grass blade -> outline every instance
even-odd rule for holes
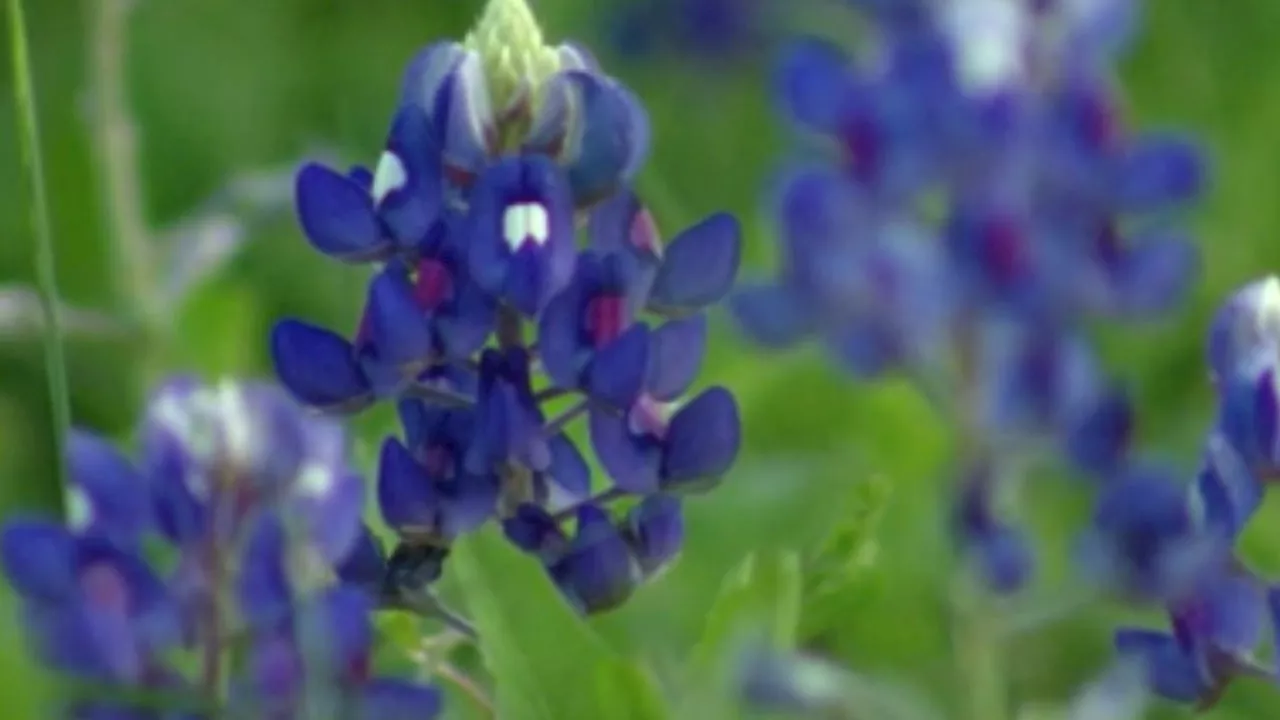
[[[67,478],[65,450],[65,437],[70,424],[70,410],[54,251],[40,148],[39,126],[22,1],[8,0],[8,11],[11,34],[12,61],[20,147],[29,193],[31,220],[35,243],[35,263],[44,327],[44,354],[52,412],[55,426],[53,435],[60,488],[65,492]]]

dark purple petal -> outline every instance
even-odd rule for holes
[[[999,524],[977,538],[974,547],[985,584],[995,592],[1004,594],[1013,593],[1025,586],[1033,572],[1034,556],[1026,533],[1015,527]]]
[[[668,246],[652,287],[649,307],[656,311],[666,313],[685,313],[717,302],[729,292],[736,278],[741,258],[741,228],[736,218],[725,213],[717,213],[679,234]]]
[[[648,373],[645,385],[646,392],[657,401],[669,402],[684,394],[696,378],[706,351],[707,333],[707,321],[705,315],[697,314],[687,318],[668,321],[651,334]]]
[[[380,361],[404,370],[408,374],[414,374],[431,362],[438,353],[431,322],[415,299],[413,287],[402,265],[390,264],[374,278],[369,289],[366,310],[367,325],[372,342],[378,350]]]
[[[273,365],[281,382],[301,403],[320,408],[359,406],[369,399],[371,391],[367,380],[356,361],[354,350],[350,342],[333,332],[298,320],[282,320],[273,327],[270,340]]]
[[[1210,437],[1196,480],[1195,489],[1204,509],[1205,519],[1210,528],[1220,531],[1230,538],[1236,537],[1260,506],[1263,498],[1263,485],[1249,469],[1242,458],[1218,434]]]
[[[1077,466],[1100,477],[1104,476],[1119,466],[1130,448],[1134,430],[1133,410],[1127,394],[1117,390],[1106,394],[1070,428],[1067,439],[1067,453]]]
[[[494,329],[497,306],[492,296],[481,289],[474,282],[463,281],[457,291],[455,307],[452,313],[438,315],[435,320],[440,339],[445,353],[449,358],[466,359],[481,349]]]
[[[413,455],[397,438],[387,438],[382,445],[378,466],[377,497],[384,522],[398,532],[412,531],[431,532],[436,526],[441,509],[431,481]]]
[[[737,402],[726,388],[716,386],[707,389],[678,411],[671,420],[667,435],[662,465],[663,489],[702,492],[716,484],[732,465],[738,454],[741,443],[741,428]]]
[[[503,532],[511,543],[524,551],[539,556],[544,564],[548,564],[561,557],[568,546],[568,539],[561,529],[559,524],[549,512],[536,505],[526,503],[519,506],[514,514],[502,521]]]
[[[54,522],[42,520],[9,519],[0,533],[0,554],[6,579],[22,595],[33,600],[56,603],[71,597],[77,585],[75,565],[76,552],[75,543],[65,528]]]
[[[585,387],[588,394],[593,398],[609,404],[616,408],[628,408],[637,398],[644,387],[649,362],[650,344],[650,332],[645,324],[635,324],[620,336],[598,351],[588,367]]]
[[[1280,426],[1280,398],[1277,394],[1274,371],[1268,368],[1253,378],[1240,377],[1220,387],[1221,405],[1218,427],[1223,438],[1253,472],[1262,477],[1275,473],[1278,459],[1276,455],[1277,431]]]
[[[549,471],[550,495],[546,502],[549,507],[556,509],[584,499],[590,495],[590,469],[585,459],[573,440],[563,433],[559,433],[548,441],[551,458]]]
[[[1172,637],[1166,634],[1152,631],[1135,629],[1120,629],[1115,635],[1114,642],[1119,655],[1140,661],[1145,671],[1149,688],[1161,696],[1178,702],[1193,702],[1201,698],[1209,689],[1195,661],[1183,651]]]
[[[330,168],[310,162],[300,170],[295,181],[296,209],[302,229],[314,247],[327,255],[346,262],[368,262],[385,257],[392,249],[391,239],[383,236],[369,193],[357,183]]]
[[[1206,170],[1202,154],[1198,146],[1186,138],[1163,135],[1143,136],[1133,147],[1129,148],[1118,169],[1117,192],[1120,201],[1126,209],[1139,210],[1157,209],[1167,205],[1193,200],[1201,194],[1206,182]]]
[[[577,530],[564,557],[549,569],[558,585],[580,611],[588,614],[610,610],[618,606],[630,596],[640,578],[640,571],[629,547],[607,513],[600,507],[589,504],[579,508]]]
[[[362,720],[430,720],[441,713],[442,699],[440,691],[434,687],[417,684],[404,680],[378,678],[365,683],[361,689],[360,708],[358,717]]]
[[[424,238],[441,216],[444,197],[438,148],[433,144],[431,123],[423,109],[413,105],[404,105],[397,111],[384,152],[375,171],[371,193],[381,219],[402,244],[413,244]]]
[[[739,327],[749,340],[767,348],[780,349],[792,347],[797,344],[813,331],[813,321],[806,306],[793,291],[775,284],[751,284],[739,288],[730,298],[730,307]]]
[[[624,534],[645,576],[654,574],[669,564],[679,553],[684,543],[684,521],[680,499],[667,495],[650,495],[628,512]]]
[[[363,589],[375,595],[380,592],[387,570],[387,557],[381,542],[367,526],[362,526],[359,535],[343,560],[334,567],[340,581]]]
[[[588,232],[591,249],[604,256],[614,256],[622,266],[621,273],[627,282],[627,308],[632,315],[638,314],[646,303],[662,259],[662,243],[658,229],[652,216],[632,191],[624,188],[593,208],[588,218]]]
[[[845,105],[846,93],[849,87],[849,58],[840,48],[831,43],[816,39],[804,39],[793,43],[784,54],[775,80],[776,92],[784,108],[795,121],[807,129],[823,133],[838,132]]]
[[[133,464],[106,439],[90,433],[73,429],[66,440],[70,476],[73,484],[72,493],[78,493],[84,507],[68,507],[70,523],[80,532],[99,534],[122,546],[133,546],[152,523],[151,502],[148,486]]]
[[[318,659],[330,661],[326,664],[338,673],[338,679],[349,682],[364,682],[374,638],[374,629],[372,623],[373,599],[363,592],[349,587],[335,586],[326,590],[315,605],[302,608],[312,617],[302,619],[304,623],[308,620],[325,629],[325,647],[328,657]]]
[[[658,489],[662,453],[660,441],[649,435],[637,436],[631,432],[626,417],[611,412],[594,410],[589,413],[589,430],[590,440],[601,465],[617,486],[627,492],[638,494],[650,494]]]

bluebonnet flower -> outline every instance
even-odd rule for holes
[[[708,340],[704,312],[730,292],[741,258],[741,227],[726,213],[713,213],[664,242],[642,200],[628,187],[647,157],[650,131],[645,110],[633,93],[577,45],[547,46],[529,9],[521,0],[492,0],[464,42],[433,42],[412,57],[403,74],[395,116],[376,170],[336,170],[308,164],[297,174],[297,209],[302,230],[314,247],[341,262],[380,263],[370,282],[360,327],[351,338],[299,319],[282,320],[271,332],[272,357],[281,382],[304,404],[329,413],[356,413],[383,399],[397,401],[404,435],[383,442],[378,475],[379,509],[400,542],[386,557],[377,543],[360,539],[360,562],[341,569],[386,604],[404,604],[441,576],[453,541],[491,520],[507,521],[530,508],[551,516],[577,507],[583,528],[564,542],[576,549],[546,567],[570,600],[585,613],[610,609],[678,550],[682,534],[676,506],[655,496],[708,489],[728,472],[740,448],[739,411],[729,390],[717,386],[692,394]],[[569,422],[587,416],[591,442],[614,486],[594,490],[587,460],[567,431]],[[625,495],[639,503],[631,525],[588,523],[584,518]],[[614,528],[602,546],[626,551],[581,554],[597,532],[585,525]],[[548,403],[568,402],[555,414]]]
[[[1127,472],[1132,419],[1121,389],[1106,377],[1085,338],[1090,319],[1145,320],[1173,309],[1196,274],[1198,257],[1174,212],[1197,199],[1206,185],[1204,163],[1194,142],[1167,132],[1139,133],[1124,125],[1108,69],[1127,35],[1127,2],[1018,4],[975,0],[939,4],[905,1],[852,3],[867,22],[867,44],[854,50],[824,39],[800,38],[784,53],[774,82],[778,104],[799,135],[817,139],[819,152],[800,153],[773,189],[781,262],[775,278],[742,285],[731,302],[742,332],[760,346],[781,350],[816,338],[851,375],[866,379],[899,372],[919,381],[959,426],[964,451],[997,468],[1029,446],[1047,446],[1105,486]],[[1001,591],[1015,591],[1030,575],[1026,537],[990,508],[995,480],[966,483],[956,495],[960,546],[974,552],[988,580]]]
[[[711,67],[746,59],[759,49],[761,43],[778,34],[770,31],[770,22],[780,19],[768,12],[771,4],[758,0],[631,0],[606,6],[601,13],[600,22],[611,49],[620,56],[633,59],[656,59],[666,57]]]
[[[363,483],[350,467],[343,430],[332,419],[310,416],[279,387],[253,382],[205,385],[187,376],[165,382],[151,398],[138,430],[138,459],[132,460],[102,437],[74,430],[68,448],[71,477],[67,523],[33,517],[8,520],[0,534],[0,556],[6,577],[21,595],[35,651],[52,669],[78,677],[132,689],[177,691],[196,698],[196,705],[215,707],[225,701],[223,666],[230,638],[242,632],[254,642],[311,656],[312,650],[298,647],[291,619],[334,574],[352,586],[331,586],[320,597],[360,596],[376,546],[361,521]],[[292,704],[299,673],[284,685],[281,665],[249,668],[236,682],[258,688],[250,713],[266,707],[264,717],[299,717]],[[380,688],[388,684],[402,711],[430,717],[439,703],[434,689],[374,680],[364,668],[351,692],[371,702],[388,702]],[[370,608],[342,600],[316,627],[312,637],[335,639],[345,652],[348,637],[367,638]],[[120,700],[73,701],[74,717],[196,717],[186,711],[125,711]],[[196,652],[200,677],[188,677],[174,660],[184,651]]]

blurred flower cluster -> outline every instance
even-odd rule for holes
[[[548,46],[524,2],[493,0],[465,42],[444,41],[424,48],[408,65],[384,150],[372,170],[307,164],[296,177],[296,205],[302,229],[313,247],[338,261],[375,265],[360,326],[351,336],[299,320],[283,320],[272,331],[271,348],[278,377],[298,400],[322,411],[353,414],[382,399],[396,402],[404,436],[387,438],[380,454],[377,493],[383,519],[401,538],[385,569],[384,596],[420,590],[440,575],[452,541],[492,520],[500,521],[512,542],[538,558],[566,597],[585,613],[614,607],[677,554],[683,539],[680,495],[707,490],[729,469],[741,443],[737,403],[726,389],[712,386],[689,398],[708,339],[703,309],[728,293],[738,272],[741,238],[737,220],[715,213],[663,244],[653,219],[629,187],[647,156],[650,126],[640,101],[579,46]],[[587,460],[566,429],[584,417],[591,444],[612,485],[594,489]],[[617,499],[631,504],[619,518],[606,506]]]
[[[1016,2],[1000,0],[854,0],[867,31],[848,48],[815,37],[795,41],[780,64],[775,85],[778,104],[804,140],[774,190],[781,265],[774,279],[740,286],[731,301],[741,329],[761,347],[782,350],[816,338],[840,367],[862,380],[898,373],[917,381],[956,429],[954,532],[963,559],[996,593],[1022,590],[1035,570],[1032,543],[1006,502],[1030,468],[1063,465],[1094,482],[1096,506],[1079,546],[1079,569],[1110,596],[1168,609],[1173,633],[1123,628],[1115,637],[1119,654],[1143,667],[1148,688],[1171,699],[1210,704],[1233,675],[1277,676],[1253,656],[1280,598],[1233,556],[1233,543],[1280,464],[1275,364],[1280,356],[1280,281],[1270,280],[1247,287],[1223,309],[1210,332],[1209,363],[1222,406],[1195,483],[1187,484],[1178,468],[1132,448],[1135,410],[1095,356],[1087,332],[1093,322],[1131,323],[1166,317],[1198,275],[1198,254],[1179,217],[1206,189],[1206,164],[1195,142],[1168,132],[1142,132],[1127,124],[1112,65],[1138,18],[1136,3],[1123,0]]]
[[[51,668],[94,689],[93,697],[67,701],[66,718],[144,718],[209,717],[226,703],[243,717],[318,717],[316,707],[346,707],[349,717],[428,718],[437,713],[441,699],[433,687],[374,675],[371,663],[374,599],[354,585],[341,582],[345,563],[362,536],[363,482],[349,462],[344,432],[335,421],[310,415],[276,386],[259,383],[204,385],[190,378],[175,378],[154,393],[139,429],[136,461],[101,437],[81,431],[71,433],[68,449],[70,476],[67,523],[30,517],[8,520],[0,540],[0,557],[7,578],[22,597],[25,624],[39,658]],[[244,659],[232,671],[233,653]]]

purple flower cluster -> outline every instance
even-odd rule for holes
[[[246,716],[283,719],[307,716],[305,687],[317,684],[358,718],[428,718],[437,714],[441,700],[435,688],[373,675],[371,664],[373,598],[338,574],[362,536],[363,482],[348,463],[344,433],[336,422],[310,416],[275,385],[225,383],[210,387],[182,377],[163,385],[151,400],[138,434],[139,457],[135,462],[99,436],[75,430],[69,440],[68,523],[27,517],[8,521],[0,538],[0,556],[6,577],[23,599],[24,621],[40,659],[54,670],[107,689],[176,693],[194,697],[194,708],[186,712],[125,707],[125,701],[85,699],[68,703],[67,718],[200,718],[229,702]],[[233,676],[226,672],[231,651],[244,651],[245,662]]]
[[[854,1],[869,31],[855,51],[818,38],[793,42],[776,75],[778,103],[806,142],[778,184],[775,200],[781,263],[775,279],[741,287],[732,304],[743,331],[762,347],[785,348],[815,337],[855,377],[869,379],[897,372],[921,380],[960,428],[966,457],[961,459],[955,517],[959,540],[992,587],[1014,591],[1031,572],[1031,555],[1021,529],[997,507],[998,491],[1030,445],[1048,443],[1092,475],[1111,475],[1119,436],[1128,431],[1123,400],[1095,361],[1083,331],[1090,319],[1142,320],[1173,308],[1197,273],[1197,250],[1176,223],[1176,211],[1201,195],[1205,172],[1197,146],[1171,133],[1140,133],[1126,126],[1108,67],[1133,11],[1126,1],[1003,3],[979,0],[939,4],[913,0]]]
[[[1280,585],[1255,575],[1236,555],[1237,538],[1261,504],[1267,483],[1276,477],[1280,400],[1273,382],[1280,356],[1280,279],[1272,277],[1244,286],[1220,308],[1209,331],[1207,356],[1218,400],[1218,416],[1207,437],[1200,467],[1189,489],[1160,476],[1133,477],[1104,489],[1095,526],[1104,530],[1125,575],[1141,582],[1129,584],[1147,599],[1161,602],[1172,624],[1170,633],[1126,627],[1115,634],[1119,652],[1142,661],[1151,688],[1162,696],[1207,707],[1216,701],[1233,678],[1243,675],[1280,681],[1280,661],[1261,663],[1253,655],[1268,634],[1280,639]]]
[[[403,581],[417,589],[436,578],[455,538],[497,519],[515,544],[539,558],[568,599],[586,612],[611,608],[676,554],[683,538],[679,495],[706,490],[730,468],[741,442],[737,405],[728,391],[715,386],[688,397],[704,355],[708,327],[702,310],[728,293],[738,272],[741,228],[731,215],[713,214],[663,245],[653,219],[629,186],[648,154],[648,119],[634,95],[578,47],[544,47],[535,32],[499,38],[503,47],[490,54],[483,45],[488,32],[508,34],[524,20],[517,14],[489,28],[484,17],[468,43],[442,42],[426,47],[409,64],[384,150],[374,170],[307,165],[297,174],[296,203],[302,230],[315,249],[345,263],[376,263],[359,329],[351,337],[298,320],[283,320],[272,330],[271,345],[277,375],[296,398],[313,408],[350,414],[386,398],[397,402],[404,438],[387,438],[381,451],[377,492],[383,518],[402,540],[387,569],[392,594]],[[582,416],[610,489],[593,488],[588,463],[565,427]],[[628,497],[640,501],[616,520],[604,504]]]

